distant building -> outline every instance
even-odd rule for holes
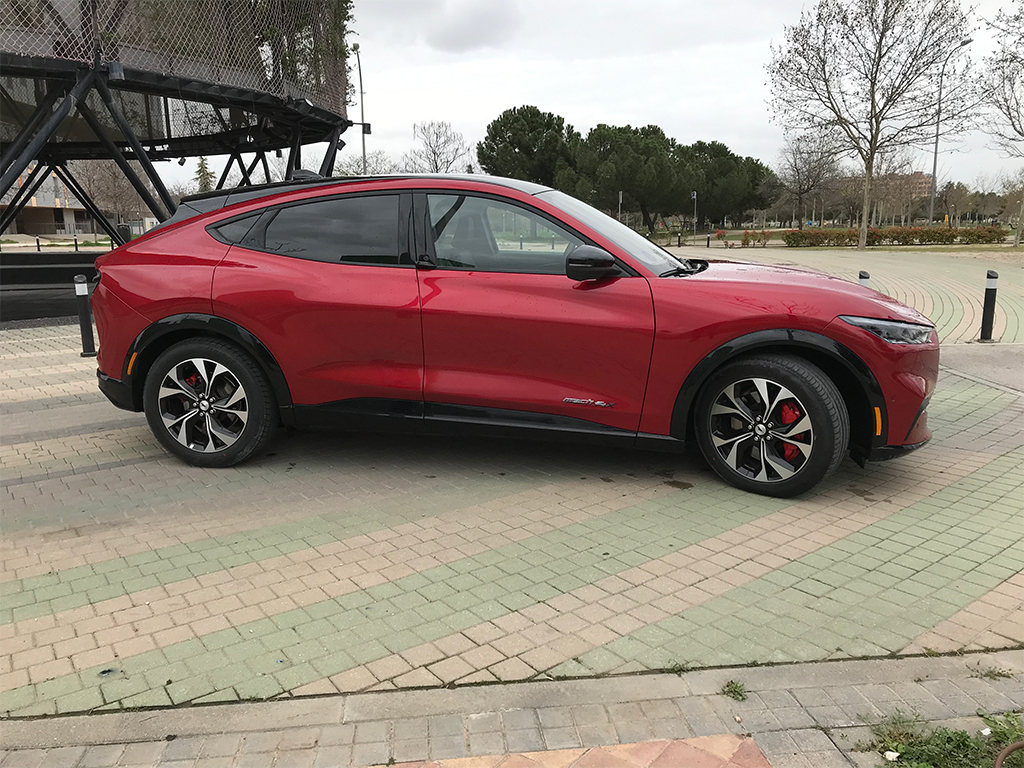
[[[904,178],[907,180],[911,196],[916,199],[930,196],[932,181],[932,176],[919,171],[916,171],[908,175],[901,177],[897,176],[896,178]]]
[[[82,234],[101,231],[85,208],[70,192],[56,174],[51,173],[51,177],[44,180],[22,210],[2,234],[66,235]],[[0,203],[0,213],[6,210],[10,202],[28,179],[34,163],[20,177]]]

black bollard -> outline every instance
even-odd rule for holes
[[[992,337],[997,289],[998,273],[993,270],[987,270],[987,276],[982,319],[981,334],[980,340],[988,342],[993,341]]]
[[[859,272],[858,279],[861,286],[870,287],[870,274],[866,271],[861,270]]]
[[[711,235],[708,235],[708,248],[712,247],[711,246]]]
[[[37,252],[41,252],[41,248],[40,239],[38,236],[35,239],[37,248]]]
[[[74,236],[74,244],[75,252],[79,252],[79,244],[77,234],[77,232]]]
[[[522,235],[520,235],[520,240],[519,249],[521,250],[525,249],[523,247],[523,242],[524,240]]]
[[[96,353],[93,332],[87,279],[85,275],[79,274],[74,277],[75,290],[79,316],[83,350],[80,357],[95,357]]]

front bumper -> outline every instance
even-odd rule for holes
[[[875,462],[892,460],[901,457],[926,445],[930,439],[927,439],[920,442],[913,444],[895,446],[889,445],[876,447],[870,450],[867,456],[867,461]]]
[[[112,378],[97,370],[97,375],[99,384],[99,388],[104,395],[110,400],[112,404],[121,409],[135,412],[137,409],[135,407],[131,389],[129,386],[120,380]]]

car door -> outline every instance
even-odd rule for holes
[[[268,347],[284,370],[295,407],[330,405],[336,415],[390,413],[420,417],[422,413],[422,349],[418,286],[410,249],[411,194],[332,195],[266,210],[215,270],[213,289],[214,311],[252,332]],[[306,415],[315,426],[318,415],[307,410]]]
[[[624,266],[622,276],[578,283],[565,276],[565,254],[586,241],[579,234],[535,209],[499,196],[454,191],[418,192],[414,200],[423,331],[425,408],[428,418],[476,419],[570,430],[635,432],[639,425],[654,335],[653,302],[648,282]],[[536,413],[549,416],[537,424]]]

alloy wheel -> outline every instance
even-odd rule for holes
[[[164,426],[173,439],[183,446],[200,453],[215,453],[231,447],[239,438],[247,423],[249,414],[246,392],[238,377],[224,365],[216,361],[199,357],[193,357],[175,363],[163,377],[157,394],[159,414]]]
[[[812,453],[814,442],[813,427],[806,407],[790,389],[770,379],[752,377],[731,382],[716,397],[710,411],[710,438],[715,449],[730,468],[740,475],[758,482],[775,483],[790,479],[806,465]]]

